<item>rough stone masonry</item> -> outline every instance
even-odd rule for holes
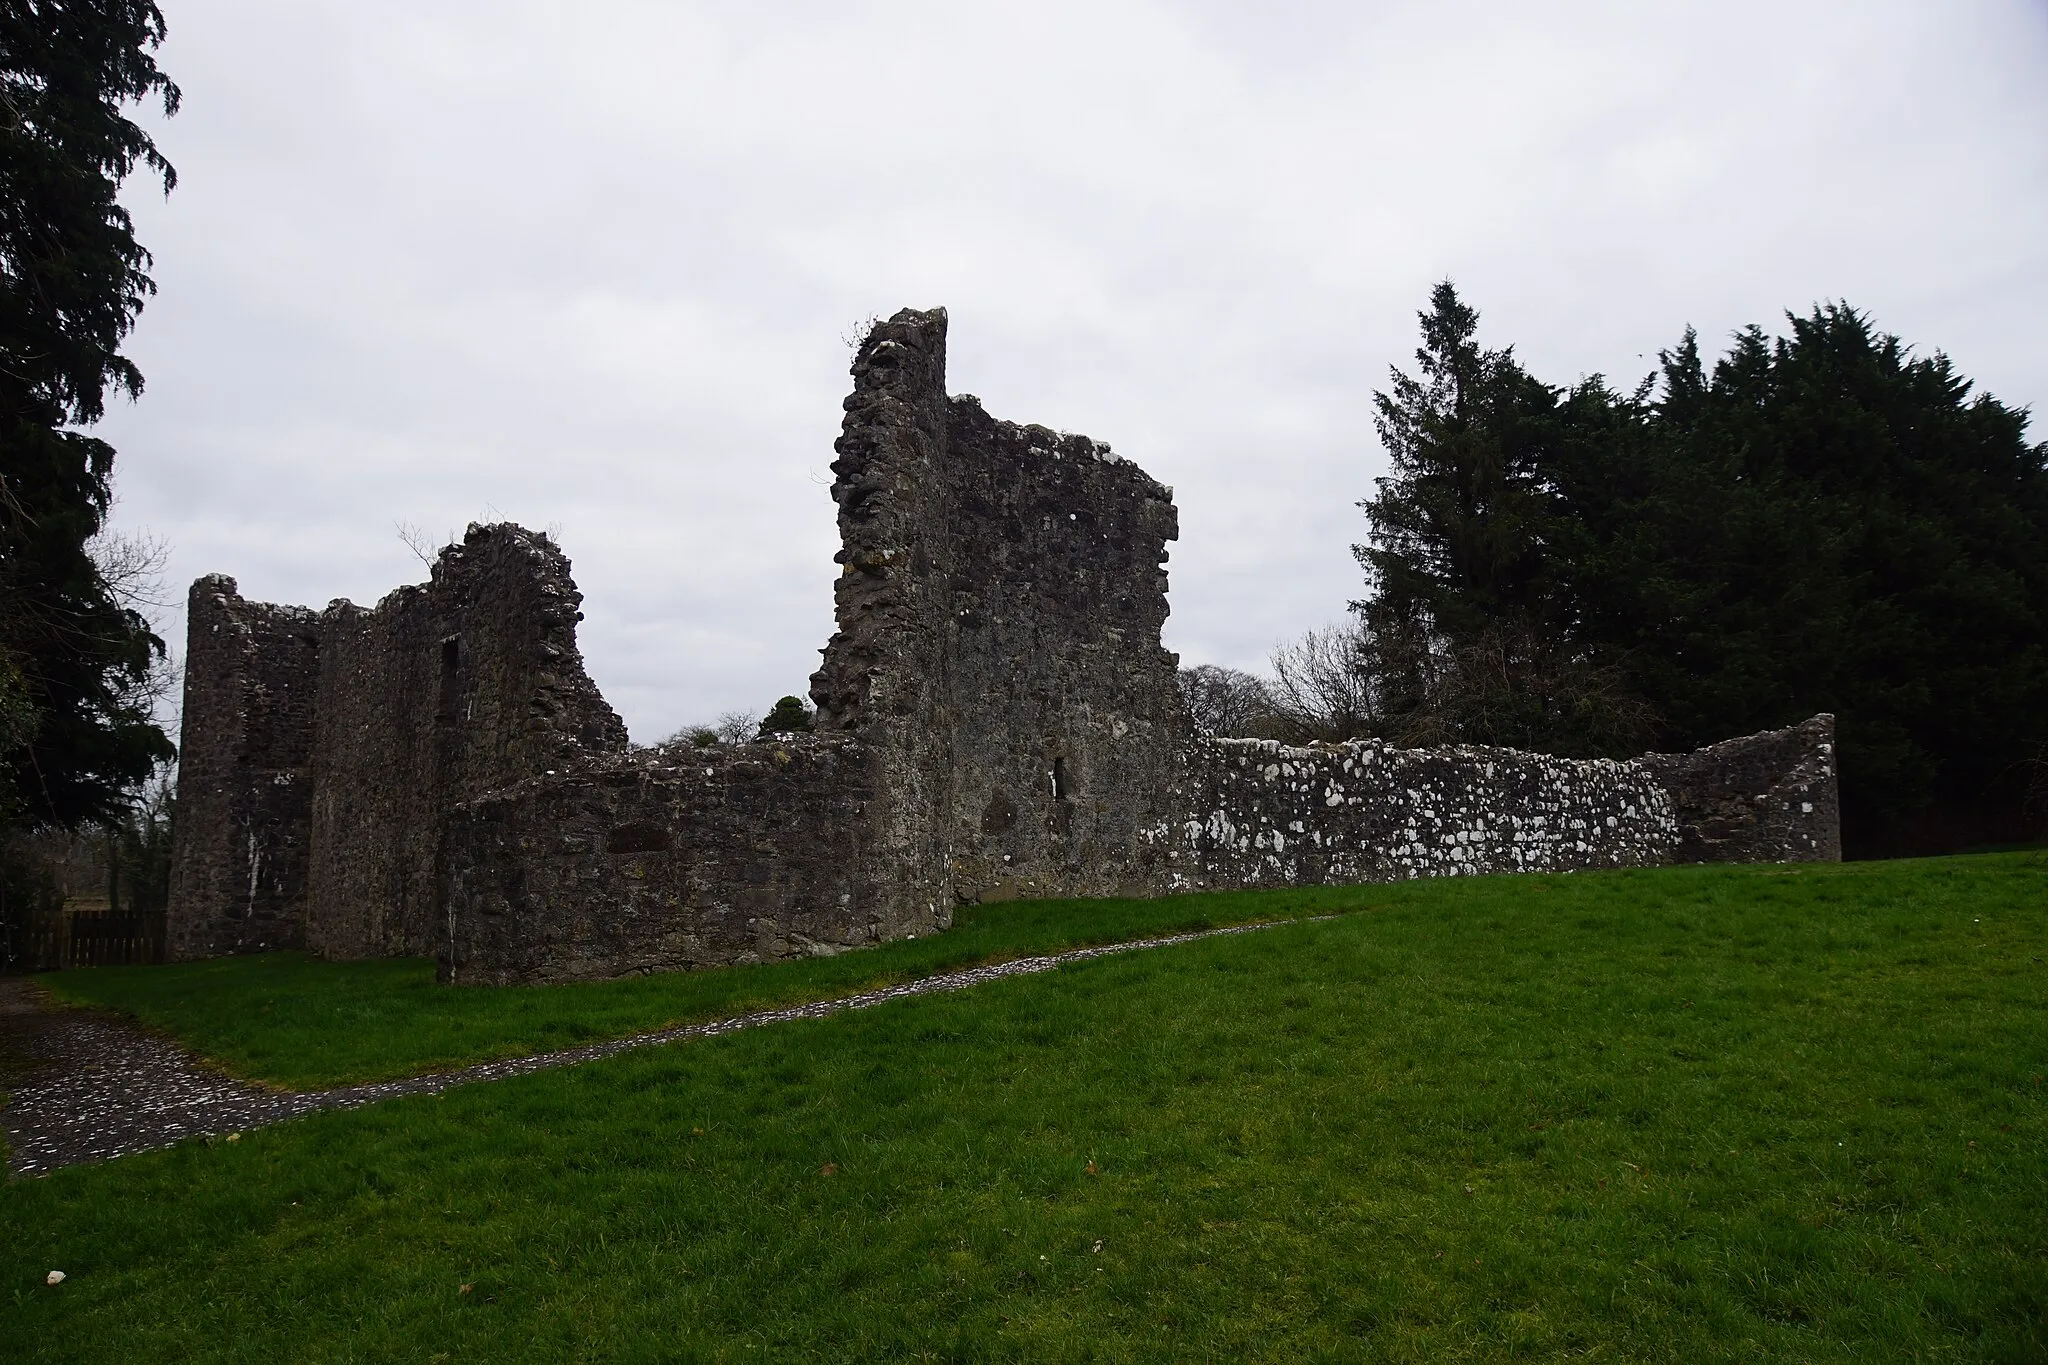
[[[337,601],[323,612],[246,602],[224,576],[192,587],[181,784],[170,919],[173,954],[185,958],[302,947],[336,958],[435,954],[443,981],[492,984],[589,979],[830,952],[948,927],[956,905],[1012,896],[1091,896],[1683,862],[1839,859],[1832,717],[1683,754],[1580,761],[1481,747],[1399,750],[1375,741],[1303,747],[1196,736],[1175,687],[1176,658],[1163,648],[1167,545],[1178,533],[1170,492],[1099,441],[991,418],[974,398],[945,392],[946,313],[905,310],[872,330],[857,352],[833,474],[841,537],[835,631],[812,683],[817,733],[726,747],[628,750],[624,728],[585,674],[573,635],[580,601],[563,556],[546,538],[509,525],[472,527],[420,587],[401,588],[370,611]]]

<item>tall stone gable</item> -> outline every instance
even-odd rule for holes
[[[974,397],[946,395],[946,313],[903,311],[873,329],[858,352],[833,474],[842,543],[836,598],[838,629],[811,684],[821,729],[861,736],[882,755],[878,841],[901,863],[901,878],[940,905],[1018,895],[1098,895],[1157,886],[1163,859],[1138,833],[1166,818],[1186,727],[1171,654],[1159,644],[1167,609],[1163,563],[1178,526],[1170,491],[1093,439],[993,419]]]

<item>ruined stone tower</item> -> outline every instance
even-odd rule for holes
[[[1167,612],[1164,562],[1178,522],[1168,489],[1090,438],[1000,421],[945,388],[946,313],[906,310],[877,325],[859,348],[832,471],[842,541],[834,633],[812,682],[818,732],[729,747],[626,751],[624,729],[584,673],[574,639],[579,598],[555,546],[514,526],[473,527],[421,587],[400,589],[370,611],[339,601],[321,613],[243,601],[226,577],[194,584],[170,926],[177,957],[304,947],[335,957],[434,954],[446,982],[503,983],[582,979],[828,952],[947,928],[957,905],[1010,896],[1084,896],[1715,860],[1839,858],[1831,717],[1683,755],[1584,761],[1473,747],[1401,751],[1374,741],[1301,748],[1193,734],[1160,636]]]
[[[836,632],[811,683],[822,729],[865,737],[886,757],[876,779],[889,807],[884,823],[907,856],[901,877],[928,883],[937,903],[1021,894],[1098,895],[1157,886],[1163,868],[1159,852],[1138,835],[1167,817],[1187,727],[1176,683],[1176,660],[1159,642],[1167,611],[1164,560],[1178,523],[1169,491],[1096,440],[992,419],[974,397],[945,394],[946,314],[904,312],[875,328],[859,352],[834,474],[842,541]]]
[[[230,577],[202,577],[190,591],[183,741],[168,934],[174,959],[303,946],[335,959],[426,954],[438,943],[443,843],[451,811],[461,802],[537,771],[576,766],[625,749],[626,730],[586,676],[574,639],[580,601],[565,558],[544,536],[499,524],[471,528],[462,543],[443,550],[428,584],[396,590],[371,610],[338,600],[322,612],[245,601]]]

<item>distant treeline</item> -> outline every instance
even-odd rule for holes
[[[1709,369],[1690,328],[1653,374],[1625,393],[1596,376],[1563,388],[1530,376],[1509,349],[1484,350],[1475,339],[1478,316],[1446,281],[1433,291],[1414,376],[1395,370],[1390,391],[1376,394],[1376,426],[1393,468],[1363,506],[1368,540],[1354,549],[1368,580],[1350,626],[1280,650],[1264,713],[1237,726],[1297,739],[1377,734],[1404,743],[1473,742],[1587,756],[1690,747],[1831,712],[1837,714],[1846,841],[1854,854],[1912,853],[2040,836],[2048,743],[2048,445],[2026,443],[2027,412],[1976,394],[1941,353],[1920,356],[1846,304],[1820,305],[1779,338],[1750,326]],[[1233,681],[1210,669],[1190,693],[1228,694]]]

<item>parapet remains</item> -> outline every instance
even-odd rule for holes
[[[623,728],[584,674],[573,638],[579,600],[562,557],[545,539],[510,526],[474,527],[424,587],[400,589],[371,612],[338,602],[322,613],[244,602],[224,577],[193,586],[181,798],[171,914],[173,953],[185,957],[302,946],[336,957],[434,953],[443,980],[473,984],[573,980],[815,954],[947,928],[955,905],[1009,896],[1132,894],[1527,870],[1840,857],[1831,717],[1681,755],[1583,762],[1481,747],[1399,751],[1374,741],[1302,748],[1194,734],[1163,645],[1166,546],[1178,533],[1170,492],[1097,441],[992,419],[974,398],[945,393],[945,313],[905,311],[876,326],[858,351],[833,473],[842,540],[836,631],[812,680],[818,732],[726,748],[627,752]]]

